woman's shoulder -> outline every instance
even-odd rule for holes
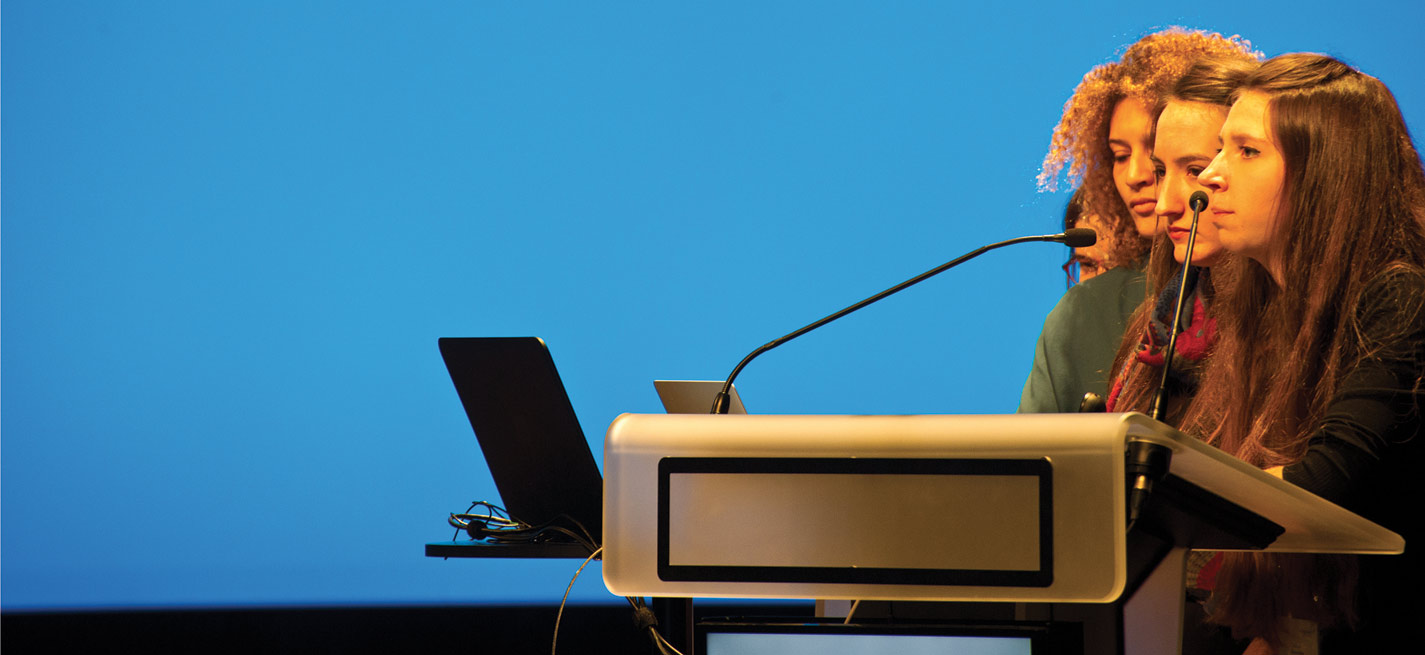
[[[1074,298],[1073,302],[1115,301],[1124,296],[1131,296],[1135,303],[1142,300],[1145,289],[1145,274],[1141,269],[1130,267],[1116,267],[1072,287],[1065,293],[1065,299]]]
[[[1388,268],[1372,278],[1362,288],[1354,314],[1356,325],[1369,350],[1391,343],[1404,341],[1425,344],[1425,271],[1419,267],[1402,264]]]
[[[1142,271],[1120,267],[1105,272],[1068,289],[1050,314],[1047,322],[1056,325],[1117,325],[1117,336],[1122,334],[1123,325],[1127,318],[1145,298],[1145,278]]]
[[[1362,318],[1382,314],[1412,314],[1419,313],[1425,301],[1425,269],[1413,265],[1399,264],[1388,268],[1368,280],[1362,289],[1358,303],[1358,313]]]

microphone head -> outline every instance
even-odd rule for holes
[[[1079,248],[1091,246],[1095,244],[1097,240],[1097,236],[1093,229],[1087,228],[1072,228],[1065,231],[1062,236],[1061,242],[1072,248]]]
[[[1206,193],[1200,190],[1191,194],[1189,200],[1189,206],[1193,211],[1198,212],[1204,211],[1208,205],[1208,197]]]

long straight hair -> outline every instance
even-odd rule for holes
[[[1283,215],[1277,219],[1277,238],[1283,243],[1285,288],[1280,288],[1261,263],[1238,257],[1229,267],[1234,282],[1218,296],[1220,340],[1204,391],[1223,413],[1207,434],[1211,443],[1247,462],[1263,467],[1294,463],[1304,455],[1309,434],[1319,424],[1346,371],[1372,351],[1357,325],[1357,308],[1367,284],[1389,270],[1420,271],[1425,263],[1425,170],[1393,96],[1383,83],[1325,55],[1291,54],[1269,59],[1243,81],[1239,91],[1265,91],[1273,136],[1284,158]]]
[[[1196,402],[1220,410],[1199,415],[1185,429],[1207,435],[1209,442],[1245,461],[1263,468],[1299,462],[1347,373],[1392,339],[1386,334],[1369,341],[1358,322],[1364,291],[1387,275],[1422,275],[1425,256],[1425,172],[1392,93],[1378,80],[1324,55],[1294,54],[1272,58],[1245,79],[1239,92],[1256,91],[1269,95],[1268,118],[1274,141],[1284,158],[1283,209],[1274,229],[1284,254],[1282,287],[1260,263],[1240,256],[1224,266],[1233,281],[1218,288],[1219,339]],[[1229,553],[1217,580],[1215,621],[1232,627],[1236,635],[1263,637],[1278,646],[1282,618],[1288,614],[1328,625],[1354,622],[1355,558],[1342,557],[1273,556],[1259,553]],[[1424,298],[1403,298],[1405,312],[1419,312]]]

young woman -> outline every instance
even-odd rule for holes
[[[1036,349],[1033,367],[1024,389],[1019,408],[1021,412],[1076,412],[1086,391],[1106,395],[1111,365],[1129,316],[1145,297],[1141,262],[1158,228],[1154,172],[1151,160],[1152,110],[1195,60],[1205,57],[1240,57],[1250,55],[1250,44],[1236,37],[1174,28],[1146,36],[1128,48],[1119,62],[1101,65],[1087,73],[1066,105],[1039,178],[1041,186],[1052,191],[1064,171],[1083,193],[1083,213],[1097,217],[1107,229],[1098,236],[1107,246],[1102,264],[1108,271],[1070,289],[1047,318]]]
[[[1198,178],[1219,150],[1218,135],[1238,85],[1260,64],[1255,57],[1245,56],[1199,60],[1180,78],[1157,111],[1153,153],[1158,195],[1155,211],[1168,230],[1155,242],[1148,267],[1151,295],[1133,315],[1113,368],[1117,372],[1107,400],[1108,411],[1151,412],[1152,401],[1162,381],[1162,371],[1182,274],[1192,222],[1188,200],[1195,191],[1207,191]],[[1216,321],[1211,311],[1215,293],[1211,271],[1230,256],[1223,248],[1207,213],[1199,215],[1185,299],[1183,320],[1172,355],[1172,374],[1167,383],[1165,421],[1178,426],[1189,411],[1201,412],[1202,406],[1193,403],[1202,371],[1215,340]],[[1191,604],[1185,609],[1183,654],[1240,653],[1242,646],[1233,641],[1228,632],[1205,624],[1205,613],[1199,604]],[[1189,596],[1201,602],[1210,598],[1215,573],[1223,558],[1211,552],[1193,552],[1189,558]]]
[[[1221,130],[1221,152],[1199,176],[1212,193],[1208,212],[1223,247],[1239,255],[1234,282],[1218,290],[1219,339],[1197,399],[1221,410],[1195,427],[1218,447],[1401,534],[1408,545],[1406,555],[1360,557],[1359,591],[1352,603],[1352,564],[1329,558],[1291,558],[1241,554],[1229,556],[1218,579],[1216,617],[1240,634],[1256,638],[1250,652],[1272,653],[1282,641],[1288,618],[1313,620],[1323,627],[1321,652],[1392,652],[1412,642],[1420,615],[1425,514],[1415,503],[1425,489],[1419,467],[1425,460],[1421,407],[1425,373],[1425,173],[1395,100],[1383,83],[1327,56],[1300,54],[1274,57],[1246,78]]]
[[[1238,86],[1260,63],[1254,56],[1200,59],[1180,78],[1157,110],[1153,154],[1157,191],[1155,214],[1166,224],[1166,235],[1155,243],[1149,267],[1151,295],[1134,314],[1115,363],[1116,377],[1108,396],[1108,410],[1149,412],[1151,400],[1157,391],[1176,302],[1192,224],[1188,198],[1196,191],[1207,191],[1198,178],[1219,150],[1218,135]],[[1198,375],[1215,337],[1215,321],[1208,312],[1214,293],[1210,270],[1227,256],[1207,213],[1200,214],[1184,306],[1183,324],[1177,338],[1168,393],[1169,423],[1177,424],[1196,390]]]

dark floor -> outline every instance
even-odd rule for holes
[[[5,612],[0,615],[0,647],[8,653],[132,652],[139,653],[455,653],[550,654],[557,605],[370,608],[289,608],[137,611]],[[557,653],[652,653],[650,641],[636,630],[628,604],[566,606],[561,621]],[[698,613],[811,616],[812,604],[799,605],[747,606],[715,605],[697,608]]]

